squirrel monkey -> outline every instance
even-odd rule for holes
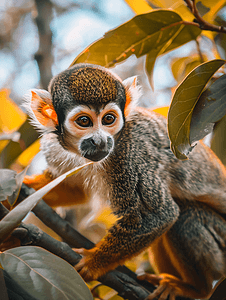
[[[135,78],[130,78],[124,81],[107,69],[102,67],[90,64],[78,64],[64,71],[52,79],[49,86],[49,92],[42,90],[33,90],[27,100],[26,106],[34,125],[42,132],[41,147],[48,164],[48,170],[41,175],[25,178],[25,183],[33,187],[39,188],[55,177],[74,167],[90,161],[94,162],[76,175],[66,179],[62,193],[62,203],[66,197],[75,198],[76,191],[79,187],[78,180],[84,188],[80,195],[80,203],[86,200],[86,195],[96,195],[109,201],[113,212],[118,216],[118,220],[103,239],[92,250],[76,249],[84,257],[75,267],[86,280],[95,279],[146,249],[150,248],[150,259],[158,275],[145,275],[149,280],[158,286],[154,293],[150,294],[149,299],[159,297],[163,300],[170,296],[171,300],[178,296],[193,298],[206,298],[211,294],[213,281],[226,275],[226,222],[224,214],[226,213],[226,174],[224,166],[208,147],[201,143],[197,144],[187,161],[178,161],[170,149],[170,143],[167,133],[167,126],[165,118],[147,109],[138,108],[136,104],[140,94]]]

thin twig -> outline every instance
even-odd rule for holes
[[[205,30],[219,32],[226,33],[226,27],[220,26],[215,25],[208,22],[203,19],[200,14],[196,6],[195,0],[184,0],[194,16],[196,20],[196,22],[189,22],[195,26],[197,26],[198,25],[200,29]]]
[[[203,55],[201,51],[200,46],[198,39],[195,40],[196,43],[198,54],[200,58],[201,63],[203,63],[205,61]]]

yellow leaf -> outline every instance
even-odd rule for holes
[[[9,97],[9,90],[5,89],[4,89],[0,91],[0,105],[1,109],[0,110],[0,132],[4,132],[9,133],[18,129],[23,123],[26,119],[26,115]],[[0,141],[0,153],[8,143],[8,141]]]
[[[17,130],[23,123],[26,119],[26,115],[9,97],[9,91],[6,89],[4,89],[0,91],[0,104],[1,108],[0,113],[0,130],[8,132],[13,130]]]
[[[172,9],[178,13],[179,15],[183,17],[183,20],[190,21],[190,22],[194,20],[194,16],[186,5],[183,4],[185,3],[181,0],[182,1],[176,1],[178,2],[172,1],[172,5],[167,7],[171,9]]]
[[[22,153],[18,158],[16,162],[20,164],[20,165],[24,167],[28,165],[37,153],[39,152],[40,148],[40,144],[39,140],[36,140],[33,144],[26,149]]]
[[[169,108],[168,106],[164,106],[166,107],[162,107],[154,108],[153,111],[162,115],[166,117],[167,117]]]
[[[177,12],[184,20],[189,21],[193,21],[194,17],[194,16],[189,9],[185,4],[183,0],[177,0],[179,1],[171,0],[149,0],[146,2],[150,3],[150,6],[158,8],[168,8],[173,10]]]
[[[125,1],[131,8],[136,14],[140,14],[152,11],[153,9],[149,6],[145,0],[125,0]]]

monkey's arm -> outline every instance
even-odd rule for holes
[[[160,180],[161,179],[155,178],[154,187],[150,196],[150,200],[153,205],[147,206],[142,200],[137,192],[131,195],[132,201],[128,204],[125,199],[120,199],[117,201],[121,202],[125,201],[125,205],[129,207],[120,215],[123,215],[113,227],[109,231],[106,237],[94,248],[90,250],[75,250],[85,256],[75,267],[86,280],[96,279],[108,271],[114,269],[117,265],[122,264],[128,259],[141,252],[151,244],[153,240],[169,229],[176,220],[179,214],[179,208],[165,189]]]

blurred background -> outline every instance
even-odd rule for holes
[[[0,0],[0,89],[5,88],[10,89],[10,96],[17,104],[21,103],[23,95],[31,88],[47,88],[50,78],[68,67],[74,59],[83,49],[96,40],[102,37],[107,31],[116,27],[132,18],[135,14],[125,0],[52,0],[51,2],[48,0]],[[141,105],[149,107],[156,106],[169,105],[172,94],[172,89],[177,83],[171,71],[172,58],[192,55],[197,52],[197,45],[194,40],[184,46],[157,59],[154,72],[154,92],[150,87],[148,80],[145,74],[144,61],[144,57],[137,59],[133,54],[129,59],[113,68],[118,75],[123,79],[135,75],[139,75],[139,82],[142,86],[143,94],[141,101]],[[211,41],[204,37],[200,41],[200,47],[208,59],[213,59],[212,46]],[[224,10],[220,13],[224,16]],[[44,49],[45,55],[42,55]]]

